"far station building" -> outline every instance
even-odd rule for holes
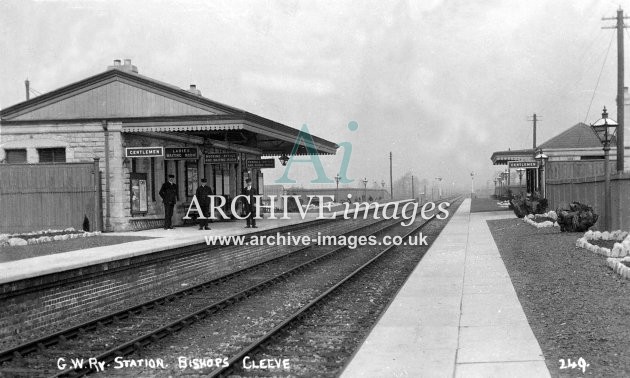
[[[246,111],[205,98],[195,85],[183,89],[139,74],[137,67],[127,60],[117,60],[103,72],[4,109],[0,111],[0,162],[7,165],[22,164],[27,170],[29,165],[94,162],[101,174],[100,214],[93,214],[91,221],[100,224],[99,228],[109,232],[162,227],[164,208],[158,192],[169,173],[175,175],[179,191],[179,202],[173,217],[175,224],[179,224],[201,179],[206,178],[217,194],[226,197],[227,201],[239,194],[245,179],[249,177],[262,192],[264,177],[261,169],[275,166],[279,157],[285,158],[290,155],[298,138],[299,130]],[[338,146],[327,140],[312,135],[317,155],[335,154]],[[313,152],[300,145],[296,154],[303,155]]]
[[[556,136],[543,143],[535,148],[493,152],[491,158],[493,165],[506,166],[503,183],[495,183],[495,194],[505,194],[509,189],[516,193],[522,190],[528,194],[540,189],[540,162],[535,159],[536,154],[542,153],[548,156],[547,164],[559,161],[571,161],[604,160],[604,154],[601,142],[588,124],[578,123]],[[613,142],[610,155],[611,161],[616,159],[616,149]],[[521,179],[517,169],[525,169]]]
[[[546,164],[547,170],[553,169],[555,162],[562,162],[579,161],[583,162],[594,161],[603,161],[604,155],[602,145],[597,136],[590,126],[584,123],[578,123],[556,136],[534,148],[528,149],[497,151],[492,154],[491,158],[493,165],[505,166],[503,183],[495,182],[495,194],[506,194],[508,188],[515,193],[520,191],[521,187],[524,192],[531,193],[540,189],[540,166],[542,162],[535,159],[536,154],[542,153],[548,157]],[[612,140],[610,154],[610,165],[614,167],[616,159],[616,140]],[[526,169],[522,175],[522,185],[517,168]],[[626,165],[628,162],[628,156],[626,152]]]
[[[603,159],[604,155],[601,143],[588,124],[578,123],[556,136],[536,147],[537,148],[501,151],[494,152],[491,157],[493,165],[506,166],[503,185],[497,185],[496,193],[505,192],[510,189],[514,192],[519,192],[521,185],[524,192],[531,193],[539,188],[540,177],[538,173],[540,162],[535,159],[536,153],[543,153],[548,156],[548,162],[557,161],[569,161],[582,160]],[[521,179],[516,169],[525,169]],[[611,153],[611,158],[616,154]]]

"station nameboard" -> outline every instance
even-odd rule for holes
[[[126,147],[125,150],[125,157],[135,158],[146,157],[156,157],[163,156],[164,152],[163,147]]]
[[[197,159],[198,157],[197,152],[197,148],[191,147],[166,147],[164,153],[165,151],[164,159]]]
[[[539,167],[538,162],[522,161],[509,161],[508,164],[509,168],[537,168]]]
[[[204,153],[205,160],[205,164],[210,164],[231,163],[238,163],[238,157],[237,153]]]
[[[249,168],[275,168],[275,159],[248,159],[246,162],[246,167]]]

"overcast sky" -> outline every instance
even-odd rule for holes
[[[184,88],[194,82],[204,96],[297,128],[307,123],[312,133],[334,142],[352,142],[353,148],[348,176],[356,180],[366,176],[371,182],[389,179],[389,150],[394,154],[394,179],[411,170],[418,178],[444,177],[446,181],[469,189],[471,171],[476,172],[475,182],[484,186],[501,167],[493,167],[489,158],[494,150],[532,148],[531,114],[539,113],[538,145],[578,122],[595,122],[605,104],[616,119],[616,31],[600,28],[615,23],[600,18],[615,16],[619,3],[611,1],[469,1],[411,0],[389,1],[160,1],[156,2],[98,1],[0,1],[0,106],[4,108],[24,100],[24,79],[28,77],[33,88],[43,93],[103,71],[116,58],[130,58],[144,75]],[[334,157],[322,158],[330,178],[338,172],[343,150]],[[289,174],[306,186],[312,175],[311,169]],[[267,184],[282,175],[282,169],[265,170]],[[349,121],[357,121],[359,129],[352,133],[347,127]],[[587,116],[600,73],[599,84]]]

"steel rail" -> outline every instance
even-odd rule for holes
[[[279,332],[290,324],[304,316],[308,312],[351,279],[355,278],[358,274],[396,246],[392,244],[382,251],[324,292],[297,311],[260,338],[241,350],[235,355],[227,360],[227,366],[215,370],[210,373],[209,377],[221,377],[229,375],[233,371],[235,363],[240,361],[249,354],[253,352]],[[437,217],[433,216],[403,236],[403,239],[420,230],[430,223],[430,222]]]
[[[95,357],[98,362],[105,362],[106,365],[112,363],[116,357],[125,356],[129,355],[144,348],[148,345],[159,340],[233,304],[239,302],[271,285],[286,278],[296,274],[316,263],[331,256],[336,253],[347,248],[346,246],[341,246],[297,266],[289,269],[275,276],[253,285],[239,292],[171,322],[157,329],[147,333],[121,345],[115,347],[106,351]],[[398,220],[385,219],[373,223],[356,228],[345,233],[346,234],[377,225],[382,222],[391,221],[387,224],[370,234],[378,234],[400,223]],[[73,377],[87,375],[95,370],[87,367],[80,369],[68,369],[58,373],[53,377]],[[307,249],[316,246],[312,245],[299,250]]]
[[[280,260],[292,254],[302,252],[317,245],[311,245],[302,247],[288,253],[246,268],[233,272],[221,277],[172,293],[120,310],[114,313],[107,314],[95,319],[84,322],[80,324],[63,329],[5,350],[0,351],[0,364],[16,359],[18,359],[30,354],[43,351],[47,348],[77,337],[85,332],[95,330],[99,327],[106,325],[112,324],[120,320],[126,319],[133,315],[137,315],[161,305],[220,284],[251,272],[263,266]],[[371,225],[365,225],[348,231],[345,234],[360,230]],[[318,225],[330,223],[330,222],[318,222]],[[225,245],[224,247],[231,247],[235,245]],[[330,219],[331,222],[337,219]]]

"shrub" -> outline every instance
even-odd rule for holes
[[[542,214],[547,212],[548,204],[548,200],[545,198],[540,198],[537,203],[534,212],[536,214]]]
[[[598,215],[594,213],[592,207],[578,202],[574,202],[570,204],[568,209],[557,209],[556,211],[558,218],[558,223],[562,232],[585,232],[596,223],[598,219]]]
[[[510,200],[511,208],[515,214],[518,218],[522,218],[529,214],[533,213],[532,212],[531,202],[528,203],[528,201],[525,196],[517,196]]]

